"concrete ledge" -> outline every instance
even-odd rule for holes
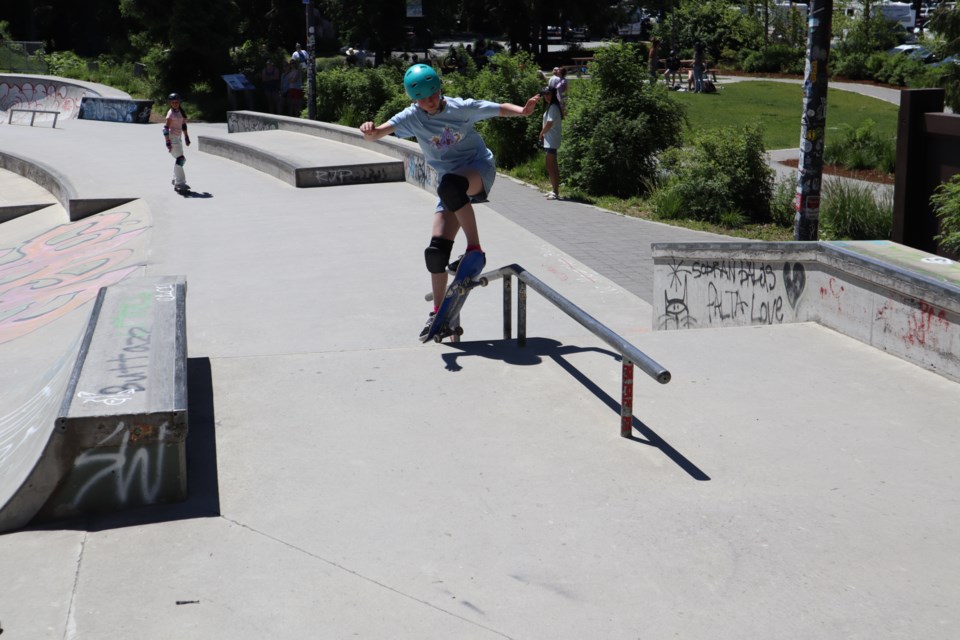
[[[99,291],[61,406],[54,437],[61,441],[55,449],[63,475],[36,518],[40,521],[183,500],[186,496],[186,450],[187,423],[185,298],[186,282],[184,277],[165,276],[132,278]]]
[[[296,187],[296,175],[297,167],[282,156],[270,153],[224,139],[200,135],[198,139],[198,151],[219,156],[249,166],[274,177]]]
[[[124,204],[135,199],[131,197],[121,198],[80,198],[73,184],[65,175],[43,163],[25,158],[5,151],[0,151],[0,168],[10,171],[30,180],[50,192],[65,209],[71,221],[79,220]]]
[[[404,181],[403,165],[400,161],[387,159],[379,152],[327,140],[322,141],[291,131],[272,130],[231,134],[229,137],[203,136],[198,137],[198,149],[203,152],[224,157],[264,172],[299,188],[321,187]]]
[[[960,382],[960,264],[886,241],[875,242],[745,243],[665,243],[652,245],[654,261],[654,293],[653,324],[656,329],[681,329],[776,324],[813,321]]]
[[[251,111],[229,111],[228,116],[228,132],[233,133],[273,130],[289,131],[307,135],[311,135],[377,152],[401,161],[403,165],[405,180],[434,194],[438,183],[438,177],[435,171],[427,165],[417,143],[391,136],[374,142],[366,141],[358,129],[335,124],[283,116],[278,116]]]

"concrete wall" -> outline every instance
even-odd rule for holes
[[[113,98],[83,97],[77,118],[81,119],[114,122],[149,124],[152,112],[153,101]]]
[[[960,264],[891,243],[811,243],[710,243],[654,245],[654,327],[663,330],[778,324],[814,321],[960,382]]]

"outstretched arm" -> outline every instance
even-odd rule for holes
[[[520,116],[528,116],[532,114],[536,104],[540,98],[540,94],[538,93],[529,99],[523,107],[509,103],[504,103],[500,105],[500,109],[499,116],[503,117]]]
[[[371,120],[363,123],[360,127],[360,131],[363,133],[365,140],[373,141],[394,133],[394,127],[388,123],[381,124],[380,126],[375,126]]]

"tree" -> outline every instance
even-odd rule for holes
[[[941,39],[941,43],[938,49],[941,60],[955,55],[954,62],[948,64],[941,78],[941,83],[945,90],[946,103],[956,112],[960,111],[960,64],[956,60],[960,59],[960,8],[940,9],[935,12],[929,23],[929,28],[938,34]]]
[[[132,40],[149,61],[156,78],[159,92],[164,93],[175,90],[184,93],[188,100],[209,102],[223,95],[221,75],[232,72],[229,51],[237,38],[236,27],[238,23],[237,5],[229,0],[209,0],[199,3],[188,0],[120,0],[120,12],[137,25],[139,30],[131,35]]]
[[[615,44],[595,51],[595,61],[590,65],[593,80],[573,102],[564,127],[564,145],[560,153],[561,172],[572,185],[595,195],[612,195],[627,197],[643,194],[657,179],[657,155],[664,150],[681,143],[681,129],[684,119],[683,108],[673,100],[662,85],[650,85],[648,78],[644,46],[635,44]]]

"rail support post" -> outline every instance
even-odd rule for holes
[[[624,357],[622,368],[622,388],[621,411],[621,437],[630,437],[632,434],[632,424],[633,416],[632,412],[633,402],[634,370],[634,363]]]
[[[527,284],[518,278],[518,339],[518,345],[522,347],[526,345],[526,314],[527,292]]]
[[[512,278],[508,275],[503,277],[503,336],[504,340],[510,340],[512,332]]]

